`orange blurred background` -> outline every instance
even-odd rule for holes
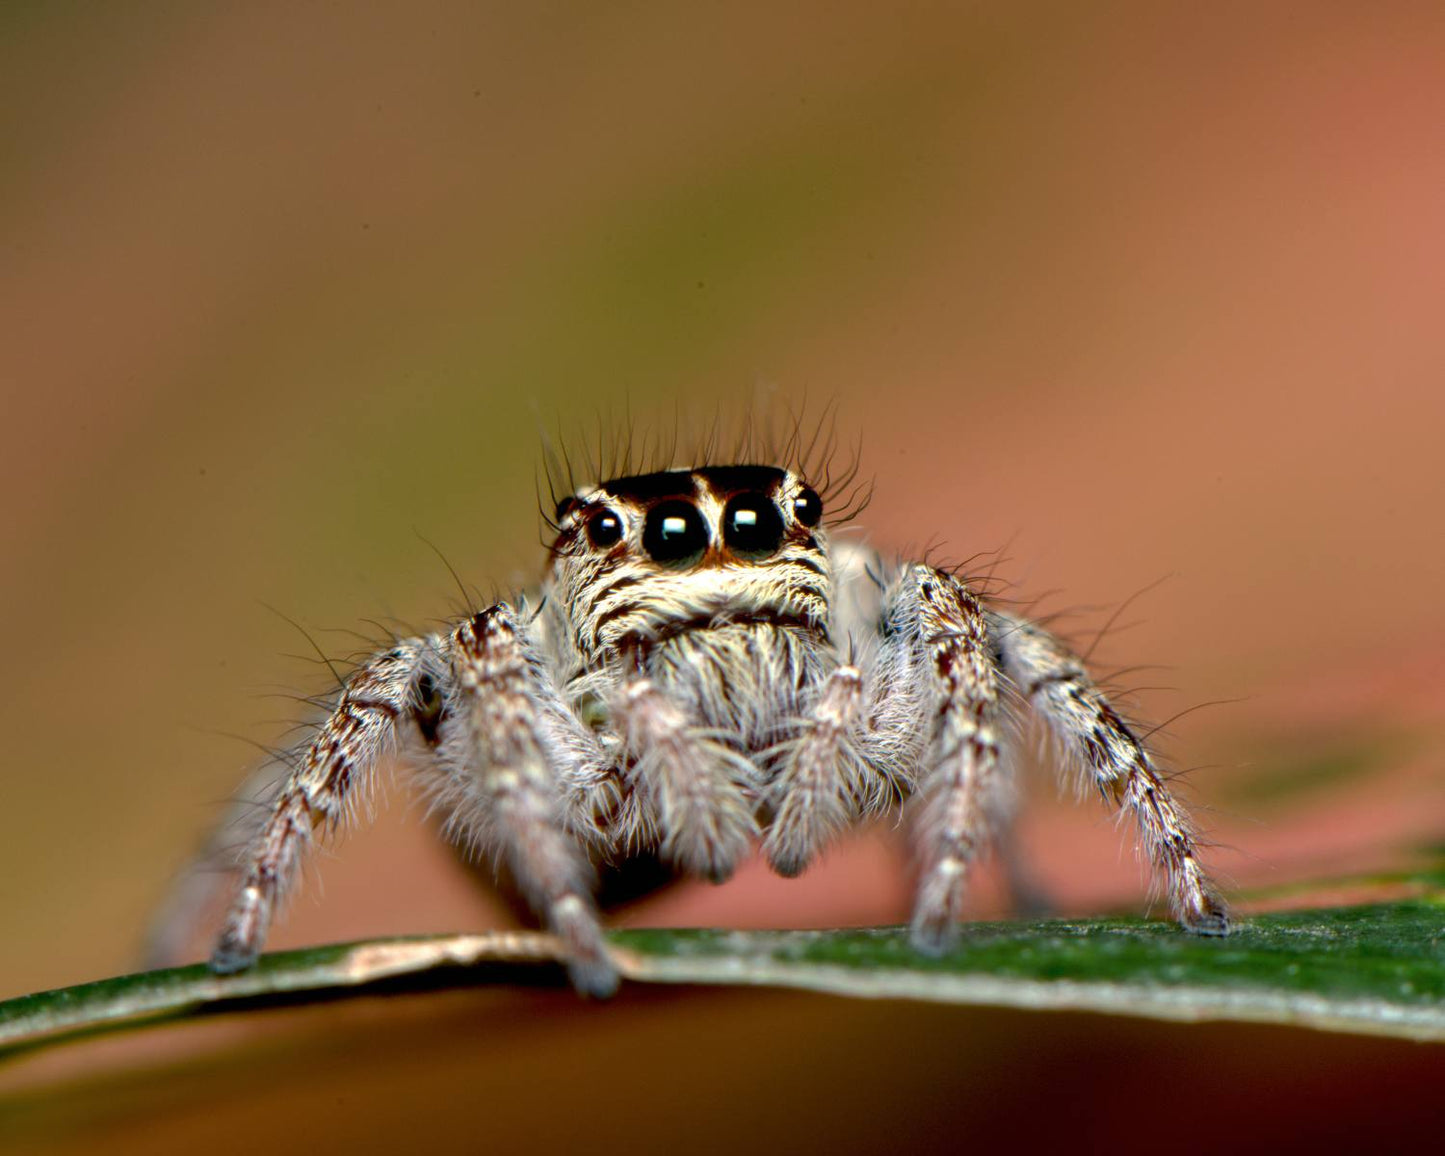
[[[344,653],[368,616],[423,620],[449,612],[452,582],[421,534],[484,591],[537,579],[539,427],[691,413],[837,403],[844,441],[858,434],[877,495],[861,520],[881,546],[962,557],[1007,546],[999,573],[1050,608],[1105,606],[1061,622],[1086,643],[1114,605],[1163,576],[1101,645],[1104,663],[1167,665],[1135,676],[1138,713],[1159,720],[1202,701],[1244,698],[1179,719],[1166,746],[1219,849],[1212,859],[1235,887],[1400,865],[1445,841],[1445,640],[1442,434],[1445,270],[1445,11],[1437,4],[1187,5],[594,5],[150,6],[143,11],[58,2],[7,9],[0,28],[0,387],[4,392],[0,604],[8,647],[0,817],[0,998],[131,969],[148,913],[254,757],[227,733],[274,742],[291,710],[267,690],[325,686],[273,604]],[[500,922],[396,790],[379,825],[338,848],[277,933],[274,946]],[[635,922],[803,925],[898,920],[907,912],[907,855],[875,835],[791,884],[752,868],[725,889],[684,888],[632,913]],[[1041,884],[1067,912],[1143,908],[1145,887],[1110,818],[1033,773],[1020,837]],[[997,879],[984,873],[976,911],[1004,911]]]

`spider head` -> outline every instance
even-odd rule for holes
[[[584,652],[605,653],[631,641],[652,643],[680,633],[742,623],[825,632],[828,585],[826,539],[821,530],[822,504],[819,495],[794,472],[774,466],[734,465],[663,471],[610,480],[563,499],[556,511],[557,536],[552,546],[551,590]]]

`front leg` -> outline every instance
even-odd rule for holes
[[[281,783],[268,816],[252,841],[246,857],[242,885],[230,909],[209,964],[219,974],[240,971],[254,963],[263,946],[276,907],[294,883],[301,861],[318,827],[339,827],[368,795],[377,763],[395,746],[398,722],[419,717],[418,685],[425,683],[435,659],[430,641],[411,638],[368,660],[348,681],[338,703],[286,778]]]
[[[580,843],[564,829],[563,805],[555,762],[563,753],[550,745],[540,702],[547,696],[523,630],[505,603],[479,614],[458,627],[448,640],[450,687],[439,730],[440,802],[449,810],[448,833],[475,850],[502,852],[525,898],[566,946],[570,976],[578,990],[596,996],[611,995],[619,978],[610,960],[592,897],[593,873]]]
[[[920,950],[939,954],[955,940],[968,869],[1007,817],[1008,783],[1000,757],[998,736],[999,688],[981,604],[959,579],[931,567],[915,564],[901,578],[895,601],[895,629],[913,637],[922,676],[933,688],[932,735],[921,768],[917,824],[920,876],[911,926],[913,944]]]
[[[1006,671],[1049,725],[1069,755],[1088,771],[1103,796],[1130,813],[1137,824],[1144,855],[1164,881],[1172,914],[1188,930],[1201,934],[1222,935],[1230,930],[1226,905],[1202,869],[1192,824],[1159,775],[1143,743],[1093,684],[1082,664],[1059,640],[1032,623],[1003,614],[990,614],[990,634],[1002,657]]]

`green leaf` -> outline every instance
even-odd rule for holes
[[[1167,923],[1132,919],[1070,920],[968,925],[956,950],[935,959],[912,951],[905,929],[757,932],[691,930],[630,930],[611,934],[615,960],[624,977],[637,982],[795,987],[856,997],[879,997],[1045,1009],[1073,1009],[1178,1020],[1245,1020],[1429,1040],[1445,1038],[1445,973],[1439,879],[1415,875],[1407,885],[1418,897],[1390,903],[1255,915],[1222,940],[1189,936]],[[0,1003],[0,1050],[134,1021],[161,1019],[204,1009],[342,996],[378,986],[459,986],[497,979],[499,967],[511,982],[561,983],[558,945],[551,937],[539,933],[509,932],[474,935],[401,938],[272,954],[247,973],[220,978],[197,966],[130,975]]]

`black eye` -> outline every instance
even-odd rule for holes
[[[643,547],[654,560],[665,563],[684,564],[695,562],[707,547],[709,539],[707,528],[699,512],[691,503],[681,500],[671,500],[660,503],[648,513],[643,534]]]
[[[784,532],[782,517],[776,505],[766,496],[760,493],[744,493],[733,498],[725,509],[723,517],[724,540],[729,548],[737,555],[748,558],[760,558],[775,552],[781,544]]]
[[[443,705],[440,689],[430,674],[423,673],[416,686],[417,702],[415,716],[418,726],[428,743],[435,745],[437,741],[439,726]]]
[[[793,513],[798,522],[805,527],[815,527],[822,517],[822,503],[818,494],[810,488],[804,488],[793,501]]]
[[[587,523],[587,531],[589,540],[594,547],[603,548],[616,544],[623,536],[623,524],[619,515],[611,509],[603,508],[591,517]]]
[[[565,517],[573,511],[579,503],[575,497],[568,496],[557,502],[554,515],[554,522],[561,523]]]

